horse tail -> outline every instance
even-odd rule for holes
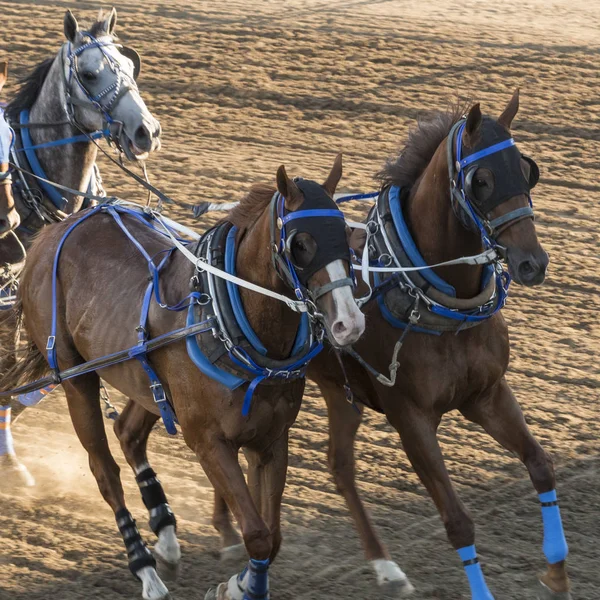
[[[21,301],[19,298],[10,310],[5,311],[0,318],[0,345],[4,348],[11,348],[2,358],[2,369],[0,373],[0,391],[6,391],[42,378],[49,373],[50,369],[45,356],[33,342],[29,342],[25,348],[20,348],[20,337],[23,326],[23,310]]]

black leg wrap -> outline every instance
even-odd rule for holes
[[[155,472],[151,468],[147,468],[136,476],[136,480],[140,489],[143,501],[150,514],[150,526],[153,532],[157,535],[165,526],[172,525],[176,527],[176,519],[167,502],[167,499],[161,484],[157,477]]]
[[[172,525],[176,528],[176,519],[169,505],[165,503],[158,506],[150,510],[150,518],[149,525],[156,536],[166,526]]]
[[[129,567],[134,576],[137,576],[137,572],[142,568],[147,566],[156,567],[156,560],[146,546],[137,528],[135,521],[127,509],[121,509],[115,514],[118,527],[123,537],[127,553],[129,563]]]

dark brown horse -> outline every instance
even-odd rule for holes
[[[538,598],[555,600],[571,598],[565,561],[567,550],[557,503],[552,462],[528,429],[519,405],[505,378],[510,350],[507,326],[497,304],[505,282],[501,275],[496,291],[488,267],[465,264],[430,270],[428,279],[417,280],[426,298],[445,299],[449,308],[462,310],[486,304],[490,316],[478,322],[454,321],[431,314],[424,303],[418,311],[415,280],[396,279],[396,290],[385,287],[379,299],[366,304],[367,331],[354,348],[378,373],[387,373],[400,337],[409,323],[413,331],[406,333],[398,357],[399,366],[393,387],[380,384],[375,373],[349,356],[344,357],[345,370],[356,401],[385,414],[399,433],[407,456],[438,508],[451,543],[463,560],[474,600],[491,600],[476,554],[474,524],[451,483],[435,433],[444,414],[458,409],[466,418],[482,426],[501,445],[518,456],[525,465],[541,501],[544,530],[544,548],[549,570],[542,576]],[[510,140],[510,126],[518,110],[518,91],[498,120],[482,117],[478,104],[472,107],[465,122],[458,111],[437,116],[414,129],[398,158],[389,161],[380,174],[384,197],[401,187],[397,199],[407,231],[424,263],[431,265],[482,252],[482,233],[505,255],[513,280],[523,285],[541,285],[549,259],[537,240],[528,193],[540,174],[534,162],[520,155]],[[362,417],[346,399],[345,377],[332,352],[323,352],[309,367],[309,377],[317,382],[327,403],[330,427],[329,464],[338,489],[346,501],[380,585],[406,596],[412,592],[412,586],[377,535],[355,485],[354,442]],[[466,195],[480,223],[486,224],[482,232],[466,212],[470,207],[454,203],[451,198],[460,187],[461,174],[455,174],[456,142],[461,121]],[[223,531],[230,531],[226,506],[217,497],[214,522]],[[389,266],[390,256],[384,256],[371,237],[371,259]],[[358,231],[351,244],[361,254],[365,235]],[[380,225],[389,232],[394,225],[387,210]],[[387,304],[403,307],[402,316],[394,319]],[[488,152],[491,144],[493,153],[478,160],[476,152]],[[398,291],[400,286],[410,290],[412,296]],[[410,323],[416,312],[423,319]]]
[[[187,444],[195,452],[211,483],[232,509],[240,525],[250,564],[240,578],[219,586],[218,597],[241,598],[246,587],[258,598],[266,597],[266,567],[276,556],[281,542],[280,509],[287,469],[288,433],[300,407],[304,386],[303,378],[256,387],[249,416],[242,415],[245,388],[230,389],[203,374],[191,360],[183,341],[151,353],[151,363],[174,409]],[[293,298],[292,291],[280,276],[281,263],[276,255],[282,225],[289,219],[284,252],[312,295],[333,341],[342,346],[355,342],[364,330],[364,317],[355,304],[348,274],[349,252],[344,218],[324,217],[338,212],[331,198],[342,172],[340,155],[323,187],[312,182],[294,183],[280,167],[277,178],[281,210],[288,214],[275,220],[271,200],[276,190],[268,186],[256,186],[227,219],[238,229],[235,268],[238,277]],[[133,346],[140,333],[140,313],[148,283],[148,263],[111,215],[101,211],[87,220],[80,223],[66,239],[59,262],[58,279],[56,348],[60,370]],[[154,559],[144,545],[125,505],[118,467],[108,448],[99,401],[99,378],[96,372],[63,382],[71,416],[77,435],[89,455],[90,466],[104,498],[114,511],[129,554],[131,571],[143,581],[143,597],[148,600],[165,599],[169,593],[154,569]],[[114,426],[125,456],[135,473],[158,540],[154,550],[159,558],[174,568],[180,557],[174,518],[155,474],[146,460],[147,436],[160,415],[143,368],[135,359],[102,370],[102,377],[131,399]],[[19,289],[26,330],[34,343],[16,370],[0,382],[4,390],[49,370],[44,353],[51,328],[52,264],[60,239],[79,216],[44,229],[32,246]],[[291,353],[301,317],[278,300],[241,288],[241,299],[250,327],[257,333],[272,360],[283,360]],[[196,286],[201,275],[180,251],[169,256],[160,278],[160,293],[163,303],[173,305],[188,294],[191,282]],[[151,257],[161,261],[171,242],[130,215],[120,218],[133,237]],[[152,301],[144,333],[150,338],[178,329],[186,322],[179,312],[167,311]],[[249,464],[248,485],[238,462],[238,450],[243,446]],[[299,208],[311,218],[291,220]]]

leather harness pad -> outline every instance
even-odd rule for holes
[[[389,187],[382,191],[376,204],[369,215],[369,222],[373,211],[378,211],[389,242],[401,266],[406,267],[414,266],[405,252],[397,232],[391,215],[389,203]],[[386,307],[395,318],[408,324],[409,316],[415,307],[416,299],[408,293],[408,288],[402,285],[403,279],[402,275],[394,275],[394,279],[398,282],[388,290],[383,292],[383,301]],[[432,333],[453,332],[477,326],[476,322],[454,320],[434,313],[428,310],[422,301],[419,308],[420,318],[417,327],[421,329],[428,330]],[[375,260],[382,255],[389,253],[381,232],[378,232],[370,237],[370,259]],[[432,286],[416,271],[405,273],[415,286],[426,292]]]
[[[310,350],[310,339],[308,338],[297,356],[284,360],[272,359],[257,352],[248,341],[238,325],[231,303],[226,281],[218,277],[213,277],[213,285],[216,298],[211,298],[209,303],[205,305],[197,305],[193,308],[197,322],[209,319],[219,328],[215,315],[214,302],[217,303],[224,327],[233,343],[243,349],[257,365],[271,369],[282,369],[295,362]],[[231,360],[224,343],[210,331],[196,336],[199,348],[212,364],[225,371],[235,376],[248,381],[253,380],[255,376]],[[210,242],[212,265],[225,271],[225,248],[227,237],[232,226],[230,222],[223,222],[205,233],[201,240],[197,244],[194,253],[198,256],[206,256],[206,244]],[[199,273],[199,282],[196,290],[209,295],[208,273],[204,272]],[[262,381],[260,385],[281,385],[283,379],[273,378],[267,378]]]

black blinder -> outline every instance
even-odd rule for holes
[[[530,157],[525,155],[521,155],[522,159],[526,161],[530,165],[529,185],[530,189],[534,188],[537,184],[539,182],[540,172],[539,168],[536,162]]]
[[[300,233],[308,233],[313,239],[317,246],[317,252],[309,264],[304,267],[298,269],[297,275],[301,283],[306,286],[310,278],[318,271],[337,259],[348,261],[350,260],[349,250],[346,233],[346,225],[341,217],[324,216],[317,218],[299,218],[293,221],[293,227],[290,231],[286,243],[286,253],[291,260],[291,246],[294,236]],[[334,202],[325,191],[323,187],[314,181],[300,179],[294,181],[302,192],[305,200],[297,211],[324,210],[338,210]]]
[[[120,49],[121,54],[132,61],[134,66],[134,79],[138,80],[141,70],[141,58],[138,52],[131,48],[123,45]]]

